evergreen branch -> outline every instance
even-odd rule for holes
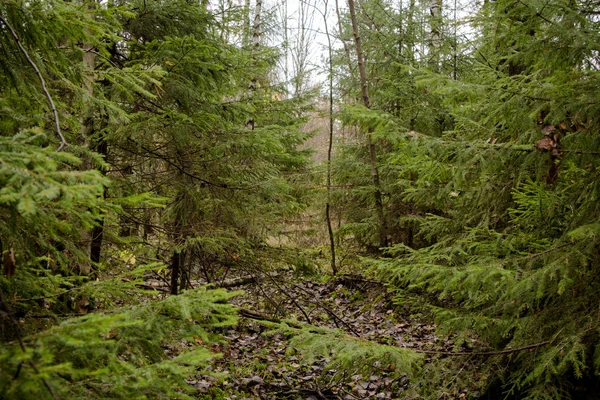
[[[5,312],[7,313],[10,320],[15,327],[15,333],[20,347],[23,353],[26,354],[27,350],[22,338],[20,330],[20,324],[15,318],[10,308],[3,295],[2,291],[0,291],[0,301]],[[59,400],[59,398],[56,394],[53,389],[48,382],[44,377],[40,377],[44,385],[51,395],[54,400]],[[40,371],[31,358],[28,362],[29,364],[38,376],[40,375]],[[17,378],[21,368],[21,365],[19,365],[17,373],[14,378]],[[2,18],[0,16],[0,21]]]
[[[565,153],[580,154],[599,155],[600,155],[600,151],[594,151],[578,150],[574,150],[564,149],[559,152]]]
[[[541,14],[548,3],[545,4],[540,11],[538,11],[534,10],[531,6],[525,3],[521,0],[517,0],[517,2],[523,5],[527,8],[533,11],[535,16],[540,18],[549,24],[557,26],[557,24]]]
[[[69,289],[53,294],[45,296],[37,297],[33,298],[17,299],[12,300],[15,302],[31,302],[52,298],[57,297],[72,291],[80,289],[79,287],[75,287],[70,289]]]
[[[410,349],[414,352],[425,354],[453,356],[490,356],[510,354],[523,351],[532,350],[551,344],[553,340],[543,342],[510,349],[501,350],[497,351],[479,352],[454,352],[438,351],[430,350]]]
[[[114,62],[108,57],[104,56],[104,55],[97,51],[92,48],[88,49],[80,48],[81,51],[85,53],[90,53],[100,57],[116,68],[123,67],[119,65],[118,65]]]
[[[413,138],[424,139],[431,140],[431,141],[447,145],[461,145],[465,148],[486,149],[508,150],[512,151],[529,152],[540,151],[533,146],[529,147],[522,147],[526,145],[516,145],[512,146],[507,144],[501,143],[496,144],[488,143],[480,144],[463,141],[455,141],[429,136],[415,131],[411,131],[405,135]],[[600,151],[591,151],[575,149],[561,149],[560,152],[563,153],[579,154],[600,155]]]
[[[515,262],[519,262],[524,261],[544,255],[560,249],[562,248],[570,245],[570,243],[566,243],[559,245],[545,250],[538,253],[531,254],[523,257],[510,260],[510,261]]]
[[[176,168],[179,172],[193,179],[201,182],[211,186],[227,189],[234,190],[249,190],[254,186],[244,187],[238,187],[230,186],[226,184],[221,184],[210,181],[202,178],[185,170],[186,169],[172,161],[168,158],[161,155],[155,152],[129,137],[127,139],[137,145],[145,151],[155,156],[164,161],[171,166]],[[125,150],[129,151],[129,150],[122,147]]]
[[[64,137],[61,132],[60,126],[60,122],[57,110],[52,98],[49,92],[44,78],[41,72],[35,63],[31,58],[26,50],[23,46],[17,34],[7,20],[0,16],[0,22],[5,25],[10,31],[12,36],[20,50],[23,54],[29,63],[35,71],[37,76],[40,81],[43,91],[49,103],[54,116],[55,128],[56,132],[59,137],[61,142],[56,152],[61,152],[67,143]]]

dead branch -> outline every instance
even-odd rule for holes
[[[317,300],[309,300],[326,311],[328,315],[332,317],[336,320],[340,321],[343,325],[347,327],[349,331],[353,333],[356,337],[360,338],[361,336],[354,328],[340,317],[335,314],[330,308],[326,306],[321,302]],[[305,289],[297,285],[293,285],[298,289],[299,289],[312,296],[312,294]]]
[[[307,313],[306,312],[299,304],[294,297],[289,294],[286,290],[282,290],[275,280],[271,280],[280,291],[282,293],[291,300],[294,305],[298,308],[305,318],[308,324],[312,324],[311,320]]]
[[[270,317],[256,311],[245,308],[241,308],[239,314],[240,316],[245,318],[252,319],[260,321],[266,321],[280,324],[284,322],[289,325],[297,329],[301,329],[302,325],[298,323],[295,323],[291,321],[282,321],[278,318]]]
[[[250,284],[256,283],[262,279],[254,274],[250,276],[242,277],[229,279],[213,285],[218,288],[233,288]]]

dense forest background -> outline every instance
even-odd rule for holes
[[[594,93],[600,89],[600,4],[587,0],[494,0],[466,4],[436,0],[308,0],[303,2],[151,0],[3,0],[0,4],[0,244],[4,271],[0,276],[0,397],[9,399],[126,398],[245,398],[253,393],[225,386],[226,376],[253,376],[244,385],[263,385],[266,371],[233,369],[217,373],[213,364],[244,318],[258,320],[260,337],[284,337],[289,350],[276,360],[284,365],[322,361],[313,398],[346,398],[334,389],[353,379],[378,382],[382,371],[404,386],[379,398],[596,399],[600,370],[600,104]],[[385,321],[395,326],[403,315],[435,328],[436,341],[417,346],[362,337],[345,319],[321,304],[335,328],[320,326],[300,303],[300,285],[358,282],[378,285],[386,302]],[[298,312],[290,315],[272,300],[279,295]],[[213,377],[205,387],[189,378],[202,372]],[[234,302],[252,292],[252,309]],[[367,389],[348,398],[375,398]],[[252,284],[245,294],[230,289]],[[302,392],[288,392],[287,398],[302,398]],[[355,302],[369,303],[370,299],[352,295]],[[328,393],[317,388],[327,380]]]

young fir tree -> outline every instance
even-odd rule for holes
[[[375,263],[398,292],[398,301],[405,304],[415,298],[430,305],[441,333],[456,334],[457,352],[467,338],[477,338],[479,355],[470,354],[470,363],[476,362],[478,373],[462,377],[430,369],[439,385],[423,388],[430,397],[468,386],[514,398],[548,399],[589,397],[598,372],[598,321],[596,317],[598,297],[598,152],[599,129],[594,117],[598,112],[593,88],[598,84],[596,39],[598,34],[594,5],[555,1],[517,3],[501,1],[485,3],[478,14],[479,41],[460,82],[442,76],[420,79],[418,85],[436,84],[453,112],[455,128],[441,136],[427,132],[398,142],[391,161],[400,167],[404,201],[432,211],[416,218],[421,237],[432,244],[422,248],[399,245],[391,249],[392,260]]]
[[[4,272],[1,278],[3,340],[18,340],[2,345],[1,398],[138,396],[184,398],[191,393],[183,378],[206,362],[210,354],[200,346],[216,339],[205,332],[234,323],[234,309],[222,303],[230,296],[198,289],[158,303],[139,304],[138,285],[144,273],[162,271],[173,255],[181,254],[179,269],[211,279],[211,269],[243,257],[273,229],[273,220],[300,207],[285,173],[302,171],[307,156],[295,147],[304,140],[293,116],[303,104],[273,101],[279,97],[266,78],[277,55],[268,47],[254,55],[224,40],[223,31],[203,4],[180,1],[86,3],[37,2],[0,4],[1,75],[0,80],[0,183],[0,234]],[[89,232],[102,232],[103,240],[93,261],[99,278],[92,281],[80,267],[90,262]],[[78,320],[68,320],[48,331],[47,324],[34,324],[31,317],[80,314],[96,308],[98,312]],[[191,275],[172,275],[172,292],[187,286]],[[176,345],[184,338],[195,351],[188,352]],[[257,87],[250,99],[247,90],[249,81],[256,79]],[[256,127],[250,131],[244,124],[251,115]],[[114,308],[123,302],[134,304],[131,308]],[[162,346],[174,346],[171,354],[165,354]]]
[[[404,140],[406,133],[426,132],[430,135],[441,136],[443,131],[452,128],[453,121],[441,100],[441,96],[433,91],[435,84],[418,87],[416,81],[427,74],[430,63],[419,50],[429,40],[419,23],[424,12],[420,3],[411,2],[400,7],[390,2],[378,1],[362,1],[356,17],[361,33],[365,70],[369,80],[368,88],[371,111],[358,107],[345,106],[339,118],[348,126],[358,126],[367,131],[372,130],[371,136],[377,148],[381,189],[387,228],[387,235],[390,243],[419,244],[421,239],[415,237],[412,216],[432,210],[402,201],[403,185],[397,180],[402,166],[387,160],[395,156],[391,151],[395,142]],[[335,196],[337,208],[343,210],[340,236],[351,238],[361,246],[368,248],[377,247],[377,217],[369,203],[369,176],[368,154],[361,150],[360,142],[350,134],[340,147],[341,154],[336,158],[335,179],[342,188]],[[434,48],[428,50],[428,54],[440,52],[435,58],[439,60],[441,73],[448,73],[446,41],[442,41]],[[360,97],[358,85],[340,78],[340,85],[346,93],[345,103],[353,103],[353,97]],[[351,34],[346,24],[342,24],[346,35]],[[340,69],[345,65],[340,61]]]

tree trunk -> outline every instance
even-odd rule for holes
[[[430,29],[428,42],[429,48],[429,55],[428,60],[430,69],[435,72],[439,72],[440,66],[440,57],[442,38],[442,0],[429,0],[428,6],[430,12],[429,25]]]
[[[345,38],[342,37],[343,33],[343,29],[341,21],[341,14],[339,8],[339,4],[338,0],[335,0],[335,5],[337,17],[339,34],[340,34],[340,39],[342,42],[348,65],[348,72],[352,77],[352,68],[350,50]]]
[[[260,48],[261,26],[262,0],[256,0],[253,25],[252,42],[252,59],[254,60]],[[251,100],[254,96],[254,92],[256,91],[258,81],[258,77],[254,76],[251,81],[249,88],[249,93]],[[251,116],[246,123],[247,128],[254,130],[255,128],[255,122],[254,117]]]
[[[337,275],[336,255],[335,250],[335,243],[331,220],[330,206],[331,196],[331,167],[333,140],[334,119],[333,110],[333,51],[330,33],[329,33],[327,17],[327,12],[323,11],[323,16],[325,31],[327,37],[328,43],[329,69],[329,108],[328,112],[329,122],[329,137],[327,159],[327,175],[326,180],[327,192],[327,196],[325,212],[326,220],[330,242],[331,263],[331,267],[333,275]],[[324,10],[327,10],[328,2],[325,0]]]
[[[90,231],[85,233],[83,239],[84,244],[87,248],[87,253],[90,261],[80,266],[80,273],[93,276],[95,273],[95,264],[99,262],[101,257],[101,250],[103,234],[104,219],[100,217],[97,222],[97,225]],[[107,149],[106,142],[101,139],[93,144],[90,138],[94,132],[94,111],[89,104],[85,104],[82,109],[86,111],[86,116],[82,122],[82,126],[79,133],[85,147],[106,157]],[[82,87],[90,99],[94,96],[94,88],[95,78],[94,74],[95,66],[95,53],[92,45],[87,43],[82,44],[84,73]],[[82,169],[87,170],[94,169],[90,160],[85,160],[82,164]],[[94,1],[88,1],[85,5],[91,9]],[[106,187],[103,194],[106,198]]]
[[[172,295],[178,295],[179,291],[179,277],[181,273],[181,253],[176,251],[173,254],[171,258],[171,263],[170,267],[171,271],[171,283],[170,287]]]
[[[387,247],[387,230],[382,198],[380,179],[377,164],[377,157],[375,144],[370,137],[374,130],[370,128],[367,133],[367,143],[371,168],[372,180],[375,190],[374,196],[375,200],[375,205],[379,226],[379,248]],[[368,87],[362,47],[362,43],[358,28],[354,0],[348,0],[350,14],[356,51],[361,89],[362,101],[365,107],[370,108],[370,101],[368,93]]]

